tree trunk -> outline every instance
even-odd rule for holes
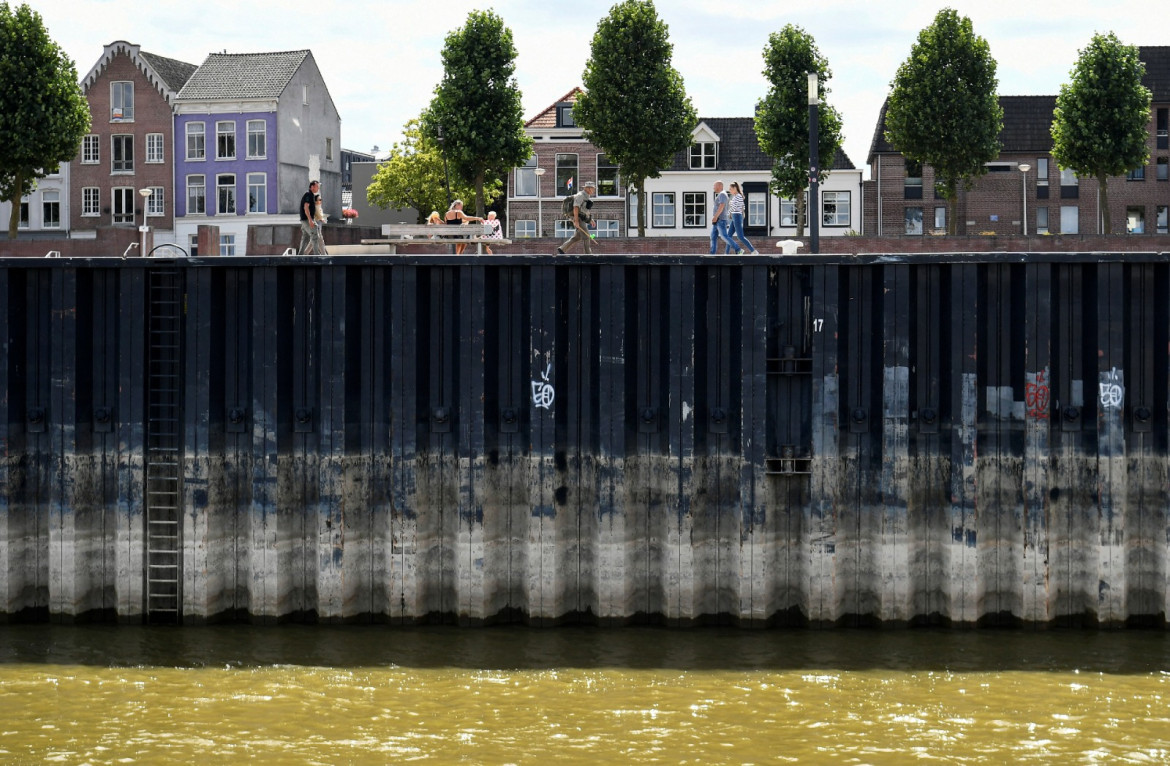
[[[483,169],[479,169],[476,174],[475,181],[475,188],[476,198],[475,202],[476,208],[475,216],[483,218],[486,214],[486,207],[483,189],[485,178],[485,173]]]
[[[1111,217],[1110,207],[1108,203],[1107,180],[1107,174],[1100,172],[1097,176],[1099,180],[1099,190],[1103,230],[1106,235],[1112,234]]]
[[[645,237],[645,222],[647,201],[643,185],[644,178],[633,179],[633,185],[638,191],[638,237]]]
[[[947,232],[949,236],[954,236],[958,234],[957,197],[957,192],[952,190],[951,194],[946,198],[947,218]],[[924,205],[923,216],[924,214],[924,229],[926,221],[925,220],[926,210]]]
[[[796,201],[797,207],[797,216],[796,214],[797,226],[796,237],[800,238],[804,236],[804,231],[805,221],[807,217],[807,196],[802,193],[797,195]]]
[[[23,174],[19,171],[14,172],[13,198],[10,200],[11,204],[11,210],[8,231],[8,239],[12,240],[16,239],[19,226],[20,214],[21,189],[24,181]]]

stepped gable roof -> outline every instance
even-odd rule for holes
[[[1041,95],[1037,96],[999,96],[999,102],[1003,112],[1003,124],[999,136],[1001,151],[1005,153],[1018,152],[1048,153],[1052,148],[1051,125],[1057,96]],[[898,153],[887,140],[884,134],[888,103],[887,99],[882,105],[871,144],[868,160],[871,164],[877,154]]]
[[[575,103],[579,94],[584,92],[582,88],[578,86],[573,88],[563,96],[555,102],[547,107],[525,123],[525,128],[547,129],[557,127],[556,120],[556,107],[561,104],[568,103]]]
[[[183,86],[177,97],[179,101],[249,99],[278,99],[299,68],[312,53],[308,50],[295,51],[238,54],[218,53],[210,54]]]
[[[1140,46],[1139,51],[1140,57],[1146,67],[1146,71],[1142,81],[1145,86],[1150,89],[1153,95],[1153,103],[1165,103],[1170,102],[1170,46]]]
[[[103,54],[81,81],[83,93],[88,92],[116,56],[126,54],[151,85],[170,103],[197,68],[196,65],[141,51],[139,45],[119,40],[104,46]]]
[[[147,61],[159,76],[176,94],[185,84],[198,67],[194,65],[141,50],[140,56]]]
[[[774,161],[761,150],[754,128],[754,117],[733,117],[729,118],[699,118],[698,125],[704,125],[719,138],[718,163],[720,170],[733,171],[764,170],[770,171]],[[688,148],[676,153],[667,171],[690,171]],[[831,169],[837,170],[856,169],[843,150],[838,149]]]

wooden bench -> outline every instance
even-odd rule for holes
[[[511,240],[500,238],[485,236],[485,226],[478,224],[470,224],[457,226],[447,225],[393,224],[383,224],[382,229],[383,239],[363,239],[360,246],[342,246],[347,248],[369,246],[388,249],[389,253],[394,254],[398,245],[419,244],[475,244],[477,254],[482,254],[484,245],[511,245]],[[356,254],[339,250],[336,254]],[[329,248],[331,255],[334,249]]]

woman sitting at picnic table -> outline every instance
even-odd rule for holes
[[[450,207],[445,216],[445,223],[448,225],[461,225],[471,222],[483,222],[482,218],[466,215],[463,211],[463,204],[462,200],[457,199],[452,202]],[[455,254],[463,254],[468,243],[460,243],[455,246]]]
[[[502,233],[500,221],[496,217],[497,215],[495,211],[489,211],[485,223],[485,237],[493,239],[502,239]],[[487,254],[494,254],[489,244],[485,247]]]

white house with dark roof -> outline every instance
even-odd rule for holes
[[[181,89],[175,100],[175,159],[177,195],[175,232],[179,243],[191,251],[200,223],[219,226],[221,255],[244,255],[249,224],[297,223],[299,202],[311,179],[319,179],[324,210],[332,216],[340,216],[342,185],[340,135],[340,117],[310,50],[280,52],[209,55]]]
[[[772,194],[768,187],[771,177],[772,159],[761,151],[754,129],[754,120],[749,117],[728,118],[701,118],[694,131],[691,147],[675,155],[672,163],[658,178],[646,180],[647,206],[646,236],[699,236],[708,234],[714,202],[713,188],[715,180],[722,180],[726,186],[734,181],[739,183],[745,196],[745,235],[763,252],[762,242],[754,241],[796,235],[795,205]],[[861,172],[842,151],[838,150],[831,170],[820,186],[821,236],[842,236],[850,232],[860,232],[862,227]],[[636,197],[628,195],[629,236],[637,234]]]

